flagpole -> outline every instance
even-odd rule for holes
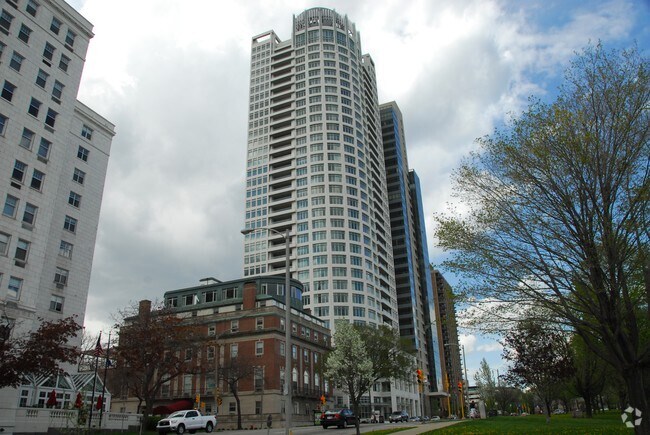
[[[100,408],[99,427],[101,428],[102,419],[105,400],[105,387],[106,383],[107,371],[109,363],[110,342],[111,334],[112,330],[109,330],[109,335],[107,347],[106,352],[105,365],[104,372],[101,399],[102,397],[102,407]]]
[[[94,354],[95,352],[95,368],[93,380],[93,384],[91,400],[89,415],[88,428],[91,429],[92,417],[92,413],[93,413],[92,409],[94,404],[95,390],[96,383],[99,353],[98,349],[101,350],[101,330],[100,332]]]

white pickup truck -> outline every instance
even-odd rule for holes
[[[215,416],[204,416],[197,410],[184,410],[172,413],[167,417],[159,421],[156,428],[161,435],[171,432],[175,432],[180,435],[185,433],[187,431],[194,433],[198,430],[204,430],[208,433],[213,431],[217,423]]]

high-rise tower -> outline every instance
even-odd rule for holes
[[[285,274],[285,244],[290,243],[289,266],[293,277],[304,283],[303,304],[333,330],[338,319],[360,324],[399,327],[386,178],[374,63],[369,55],[362,55],[360,35],[348,17],[326,8],[312,8],[294,17],[292,38],[283,42],[272,30],[252,38],[246,190],[246,229],[256,229],[245,237],[244,276]],[[394,408],[414,413],[419,409],[416,388],[409,383],[387,383],[378,384],[372,394],[373,408],[387,414]],[[287,229],[291,240],[285,240]]]
[[[403,120],[400,109],[394,101],[380,106],[383,143],[387,180],[398,306],[400,335],[411,342],[415,354],[417,367],[425,373],[426,381],[422,388],[422,399],[426,405],[424,409],[417,410],[428,416],[439,407],[438,399],[443,391],[438,333],[435,314],[433,288],[430,275],[424,216],[419,179],[414,171],[409,170]]]
[[[0,186],[2,209],[0,216],[0,322],[10,325],[13,334],[18,336],[39,327],[39,319],[53,320],[75,315],[78,323],[83,324],[100,209],[114,126],[76,99],[89,41],[93,36],[91,24],[63,0],[5,0],[0,7]],[[38,400],[31,389],[20,394],[20,404],[15,389],[2,389],[0,393],[0,423],[15,420],[10,413],[18,406],[30,406]]]
[[[397,310],[387,196],[374,66],[371,56],[361,54],[360,35],[347,17],[328,9],[314,7],[294,17],[292,39],[282,42],[272,30],[254,37],[252,43],[246,202],[246,228],[259,228],[245,238],[244,271],[246,276],[262,274],[283,274],[285,269],[285,243],[289,242],[292,276],[305,284],[304,304],[333,329],[336,318],[364,324],[397,326]],[[282,236],[288,228],[292,239],[286,242]]]

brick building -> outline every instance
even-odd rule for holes
[[[251,369],[238,383],[238,387],[243,425],[259,427],[266,422],[267,415],[271,414],[274,422],[281,426],[284,407],[285,323],[284,278],[267,276],[223,282],[210,278],[202,281],[202,285],[165,292],[164,298],[166,306],[185,320],[184,324],[198,328],[200,342],[192,356],[196,365],[201,367],[200,374],[186,374],[176,378],[162,388],[154,410],[160,406],[162,411],[193,405],[198,394],[204,412],[219,415],[219,426],[225,428],[234,426],[237,415],[235,398],[224,379],[231,367],[230,363],[234,357],[241,370]],[[291,314],[293,369],[292,383],[293,423],[298,424],[312,421],[322,395],[329,397],[330,392],[322,374],[322,360],[330,348],[331,336],[323,321],[311,315],[302,305],[302,283],[292,280],[292,301]],[[113,403],[123,411],[129,411],[128,402],[116,398]]]

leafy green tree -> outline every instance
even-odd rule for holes
[[[511,364],[504,378],[508,381],[522,388],[528,387],[533,389],[544,403],[548,422],[551,416],[551,403],[557,396],[567,381],[574,373],[574,368],[568,343],[564,333],[547,329],[540,322],[523,321],[505,337],[504,344],[503,357]]]
[[[474,376],[476,386],[477,386],[480,396],[485,403],[486,409],[490,410],[494,408],[495,404],[495,396],[497,385],[491,368],[485,358],[483,358],[480,363],[480,367]]]
[[[12,327],[8,325],[2,327],[0,339],[0,388],[9,387],[17,387],[31,378],[42,376],[52,376],[65,373],[60,367],[61,363],[75,364],[79,355],[79,349],[68,345],[70,339],[76,337],[82,328],[71,316],[57,321],[42,322],[37,330],[31,332],[25,336],[14,338],[12,334]]]
[[[354,413],[358,416],[360,407],[361,398],[367,393],[375,378],[373,370],[373,362],[368,354],[366,346],[359,333],[348,321],[340,321],[335,324],[336,328],[333,339],[335,348],[328,355],[325,362],[325,376],[335,385],[339,386],[349,396]],[[360,434],[359,422],[357,418],[356,431],[357,435]]]
[[[462,213],[437,216],[436,236],[440,246],[454,252],[446,267],[462,276],[468,293],[478,300],[486,300],[499,309],[507,307],[511,315],[541,311],[540,320],[559,322],[580,335],[588,347],[599,354],[620,373],[624,380],[630,405],[650,416],[645,382],[650,360],[650,225],[648,201],[650,197],[650,64],[637,50],[608,51],[599,45],[588,47],[577,55],[567,71],[557,99],[551,105],[533,100],[525,112],[508,126],[479,141],[481,149],[469,157],[455,173],[455,190],[464,205]],[[650,433],[650,419],[644,417],[637,433]]]
[[[587,347],[582,339],[578,336],[573,336],[570,343],[575,369],[574,377],[571,383],[571,389],[584,399],[586,416],[590,419],[593,415],[593,403],[597,396],[602,393],[606,383],[608,366],[604,360],[597,354]]]
[[[325,361],[326,376],[336,383],[341,385],[345,392],[349,394],[355,413],[359,415],[361,397],[370,392],[373,384],[380,379],[393,379],[408,380],[412,379],[414,374],[412,350],[408,340],[402,339],[397,331],[385,326],[373,327],[365,325],[353,325],[344,321],[336,322],[336,331],[333,339],[336,351],[340,352],[332,358],[332,351]],[[346,380],[342,381],[340,371],[333,368],[349,364],[345,352],[356,353],[354,346],[361,346],[363,352],[358,354],[360,359],[356,360],[364,370],[357,371],[352,367],[346,367],[349,371]],[[370,371],[367,379],[365,372],[365,357],[370,363]],[[337,378],[332,378],[329,373],[338,372]],[[339,349],[339,330],[343,341]]]
[[[384,378],[407,380],[411,379],[413,375],[413,364],[412,349],[407,339],[401,338],[397,330],[392,329],[384,325],[377,327],[373,327],[365,325],[354,325],[353,327],[360,336],[366,348],[366,351],[372,362],[373,366],[373,383],[378,380]]]

